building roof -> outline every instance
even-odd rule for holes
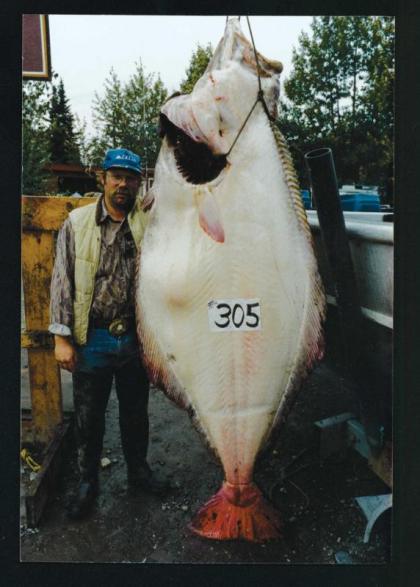
[[[52,173],[57,174],[66,174],[89,175],[88,168],[90,173],[94,173],[102,169],[98,166],[92,166],[89,168],[83,165],[70,164],[58,163],[49,163],[44,166],[44,169]]]

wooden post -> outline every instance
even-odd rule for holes
[[[47,331],[49,322],[48,313],[50,296],[49,287],[54,259],[53,254],[54,244],[53,233],[40,233],[24,232],[22,236],[22,267],[24,294],[26,331]],[[32,421],[34,438],[39,442],[48,443],[53,437],[56,426],[62,422],[62,406],[61,383],[59,369],[54,357],[53,350],[45,348],[34,348],[31,344],[28,348],[28,363],[30,382]]]
[[[41,196],[37,197],[23,196],[22,203],[22,272],[24,296],[26,329],[21,335],[21,346],[28,349],[28,362],[31,398],[32,426],[33,437],[36,442],[47,444],[53,439],[56,428],[63,421],[60,371],[54,357],[53,346],[53,337],[48,332],[49,319],[50,285],[55,253],[54,232],[57,232],[70,211],[76,207],[95,202],[95,198],[49,197]]]

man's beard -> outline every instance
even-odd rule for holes
[[[135,196],[128,192],[117,192],[113,194],[112,193],[111,198],[112,206],[120,210],[127,212],[131,211],[134,205],[135,201]],[[118,201],[118,197],[122,195],[126,198],[122,201]]]

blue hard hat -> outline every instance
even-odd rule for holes
[[[120,148],[115,149],[111,149],[107,151],[103,164],[103,169],[107,170],[113,167],[124,168],[135,172],[140,174],[141,170],[141,157],[129,150]]]

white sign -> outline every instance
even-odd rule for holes
[[[208,315],[210,331],[216,332],[231,331],[246,331],[261,330],[260,299],[220,299],[218,300],[212,300],[208,302]]]

